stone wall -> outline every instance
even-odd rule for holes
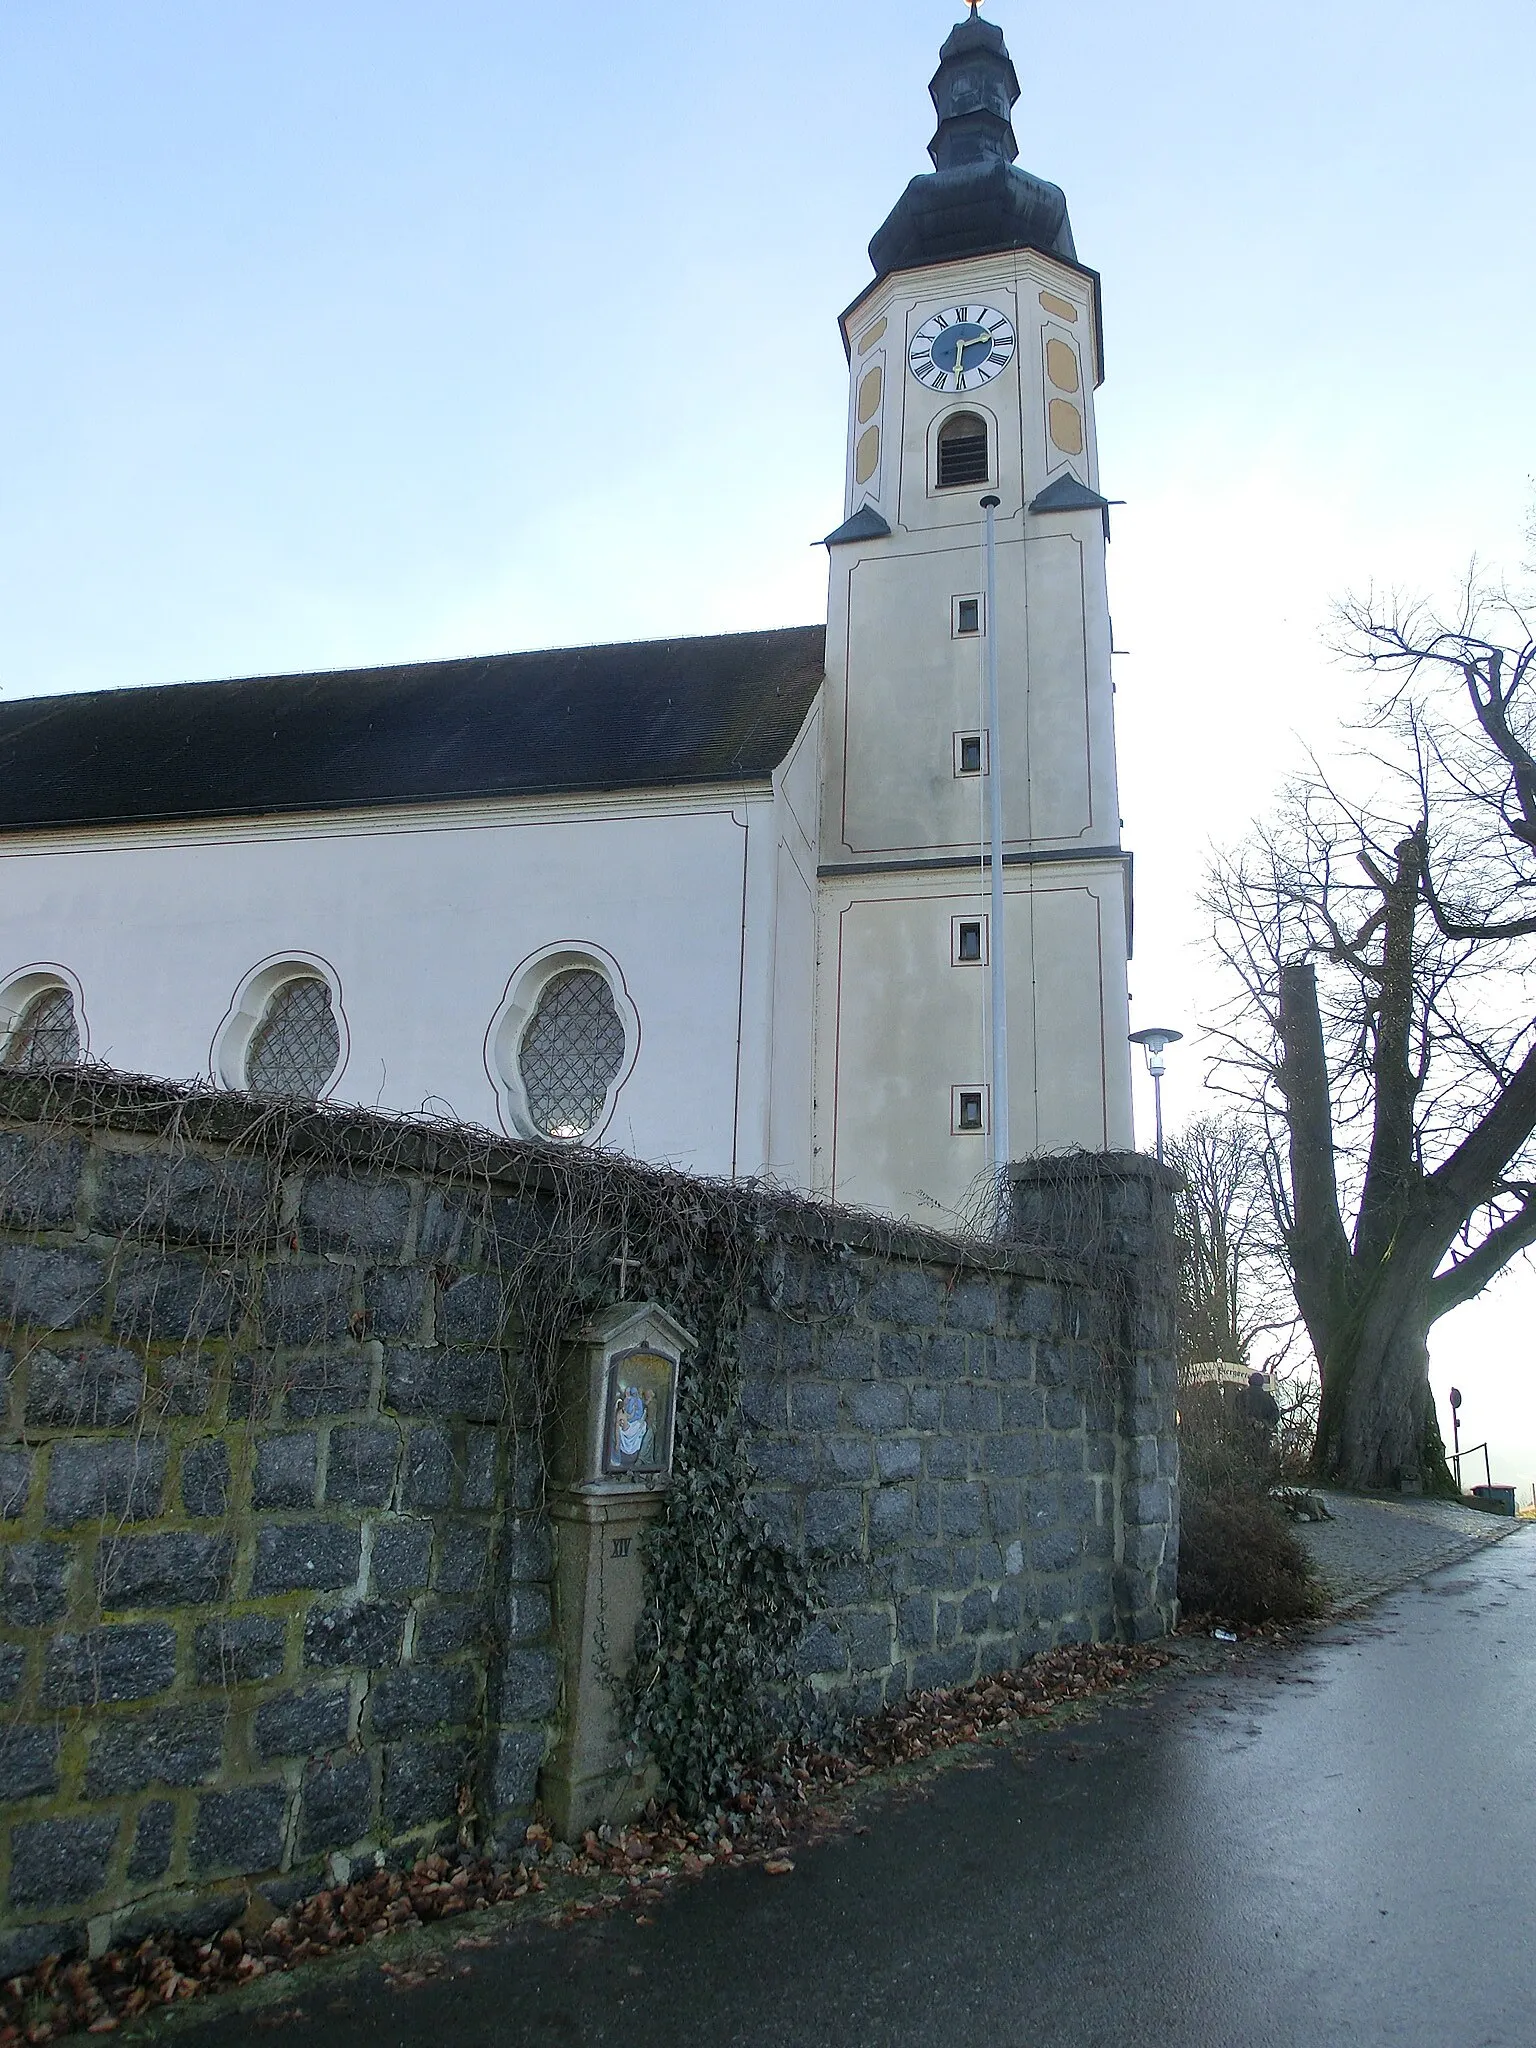
[[[508,1412],[498,1293],[467,1219],[422,1177],[278,1176],[267,1162],[102,1133],[91,1138],[0,1131],[0,1775],[0,1976],[49,1951],[184,1917],[223,1925],[235,1878],[264,1877],[277,1898],[311,1886],[337,1853],[400,1849],[474,1814],[484,1832],[530,1811],[555,1699],[546,1529],[537,1457]]]
[[[908,1691],[965,1683],[1058,1643],[1151,1637],[1174,1625],[1178,1506],[1170,1274],[1165,1262],[1134,1276],[1142,1341],[1126,1346],[1122,1300],[1063,1261],[1014,1247],[952,1249],[942,1258],[914,1232],[895,1258],[843,1246],[814,1248],[783,1264],[745,1331],[743,1406],[753,1439],[758,1508],[779,1536],[821,1558],[826,1611],[800,1650],[799,1669],[810,1684],[864,1714]],[[1114,1166],[1111,1207],[1130,1205],[1151,1231],[1154,1205],[1168,1196],[1151,1162],[1131,1159]]]
[[[377,1855],[400,1859],[445,1836],[496,1847],[519,1842],[562,1711],[543,1462],[519,1353],[507,1334],[503,1264],[526,1257],[569,1194],[525,1147],[344,1112],[313,1117],[312,1143],[238,1096],[197,1097],[95,1074],[53,1085],[0,1075],[0,1975],[155,1924],[223,1925],[256,1887],[278,1903]],[[1100,1190],[1093,1231],[1045,1185],[1018,1197],[1040,1250],[964,1244],[786,1203],[742,1330],[742,1403],[762,1517],[819,1560],[826,1607],[799,1652],[803,1683],[862,1712],[911,1688],[959,1683],[1061,1641],[1149,1635],[1172,1624],[1177,1502],[1169,1282],[1157,1215],[1168,1191],[1148,1161],[1083,1163]]]

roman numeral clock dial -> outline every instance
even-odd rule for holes
[[[936,393],[954,393],[977,389],[993,380],[1011,362],[1016,346],[1015,328],[1005,314],[987,305],[959,305],[934,314],[917,329],[909,349],[909,367],[914,378]]]

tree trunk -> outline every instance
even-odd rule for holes
[[[1368,1308],[1334,1333],[1324,1359],[1315,1464],[1316,1477],[1328,1484],[1355,1489],[1392,1490],[1406,1484],[1453,1499],[1459,1494],[1446,1458],[1428,1378],[1427,1338],[1432,1319],[1425,1301],[1419,1297],[1391,1314],[1373,1314]]]

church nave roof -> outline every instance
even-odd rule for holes
[[[552,650],[364,669],[103,691],[0,702],[0,831],[317,811],[766,779],[786,755],[824,680],[825,629],[820,625],[707,637]]]

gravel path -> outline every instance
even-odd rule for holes
[[[1374,1497],[1327,1492],[1323,1493],[1334,1520],[1295,1526],[1339,1607],[1351,1607],[1461,1560],[1532,1525],[1442,1500]]]

